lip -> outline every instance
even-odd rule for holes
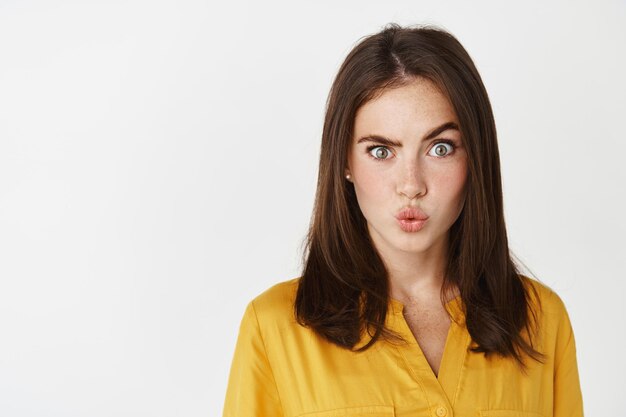
[[[400,221],[406,220],[417,221],[423,221],[427,220],[429,216],[424,213],[423,211],[416,207],[405,207],[397,213],[395,217]]]
[[[424,226],[427,220],[409,220],[399,219],[397,220],[401,229],[405,232],[417,232],[421,230]]]
[[[396,214],[396,218],[401,229],[405,232],[417,232],[423,228],[429,216],[427,215],[417,207],[405,207]]]

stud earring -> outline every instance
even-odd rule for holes
[[[351,175],[350,174],[346,174],[346,176],[345,176],[347,180],[350,180],[351,179]]]

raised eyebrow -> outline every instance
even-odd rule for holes
[[[399,142],[382,136],[376,135],[368,135],[358,139],[357,144],[364,142],[373,142],[378,143],[389,146],[402,147],[402,144]],[[423,139],[424,141],[429,140],[434,138],[441,133],[447,130],[455,130],[460,131],[458,125],[454,122],[449,121],[431,130]]]

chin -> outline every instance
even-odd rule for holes
[[[407,242],[402,242],[396,246],[400,250],[411,253],[421,253],[425,252],[432,246],[426,242],[413,242],[415,243]]]

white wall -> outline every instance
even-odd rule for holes
[[[624,296],[626,142],[622,120],[626,110],[626,3],[622,1],[485,2],[395,1],[238,2],[162,1],[1,1],[0,15],[0,416],[220,416],[238,325],[246,302],[272,284],[298,276],[301,245],[312,208],[324,104],[332,78],[348,51],[363,36],[377,31],[386,23],[435,23],[454,32],[474,58],[492,99],[499,133],[507,220],[512,249],[543,281],[556,289],[567,305],[576,335],[586,415],[626,415],[622,389],[626,385],[625,338],[623,330]]]

